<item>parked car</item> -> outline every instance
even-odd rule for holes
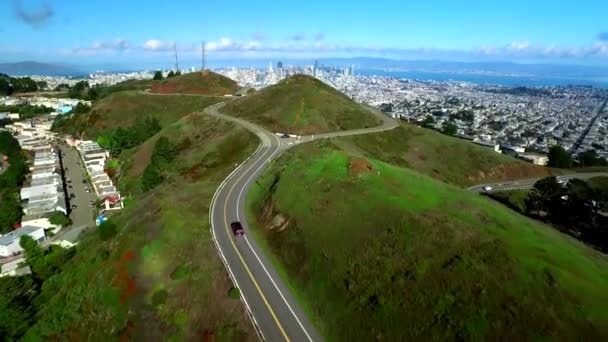
[[[243,236],[244,234],[244,230],[240,222],[232,222],[231,225],[232,230],[234,235],[237,236]]]
[[[69,195],[70,199],[74,199],[76,197],[74,193],[72,193]]]
[[[73,187],[70,183],[68,186],[69,189],[72,189]]]
[[[95,202],[93,201],[89,201],[89,206],[91,207],[95,207]]]
[[[281,137],[282,138],[289,138],[290,136],[288,134],[284,133]]]
[[[493,190],[494,189],[490,186],[485,186],[484,185],[483,190],[488,192]]]
[[[71,209],[76,209],[77,207],[76,203],[75,205],[74,203],[71,207]]]
[[[87,183],[86,179],[83,179],[82,182],[82,184],[87,184]]]

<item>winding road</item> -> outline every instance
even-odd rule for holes
[[[225,103],[219,103],[206,108],[204,112],[209,115],[233,122],[251,131],[259,137],[260,144],[257,150],[228,176],[218,188],[212,200],[209,216],[212,235],[217,248],[233,282],[240,290],[242,300],[255,327],[262,340],[271,341],[318,341],[323,339],[295,299],[291,291],[276,271],[273,265],[255,240],[247,234],[235,238],[230,227],[231,222],[239,221],[248,230],[246,218],[246,196],[252,184],[261,174],[271,161],[276,159],[286,150],[298,144],[326,138],[379,132],[393,129],[399,126],[398,122],[376,111],[372,111],[383,123],[377,127],[305,136],[294,138],[281,138],[276,134],[248,121],[222,114],[218,111]],[[469,191],[482,192],[485,186],[492,186],[493,191],[501,191],[531,188],[539,178],[498,183],[478,185],[468,188]],[[606,176],[606,173],[589,173],[558,176],[559,179],[568,180],[574,178],[586,179],[599,176]]]
[[[296,144],[327,138],[349,135],[364,134],[388,130],[398,127],[398,122],[378,112],[371,111],[383,121],[381,125],[370,128],[306,136],[298,138],[280,138],[275,134],[253,123],[219,113],[218,109],[222,107],[223,102],[204,109],[207,114],[234,122],[248,129],[259,137],[260,144],[257,150],[231,173],[218,188],[212,200],[209,216],[212,235],[220,255],[236,287],[240,289],[242,299],[257,331],[264,341],[318,341],[322,338],[295,299],[293,295],[255,240],[246,234],[240,237],[234,237],[230,227],[231,222],[240,221],[247,232],[246,211],[246,197],[251,185],[260,175],[271,161],[276,159],[285,151]]]
[[[524,190],[531,189],[538,180],[543,178],[532,178],[528,179],[510,181],[506,181],[494,183],[481,184],[470,187],[467,190],[480,193],[486,191],[484,188],[488,186],[492,189],[486,192],[514,191],[512,190]],[[562,180],[565,182],[572,179],[578,179],[585,180],[596,177],[604,177],[608,176],[608,173],[604,172],[597,172],[593,173],[579,173],[556,176],[558,180]]]

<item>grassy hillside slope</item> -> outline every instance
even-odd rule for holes
[[[231,298],[227,293],[232,285],[212,241],[207,216],[211,198],[218,185],[230,173],[234,166],[253,152],[258,142],[256,137],[230,123],[195,113],[187,116],[162,130],[158,135],[167,135],[176,149],[176,156],[167,172],[165,181],[158,187],[146,193],[134,192],[128,195],[127,208],[112,217],[119,229],[118,234],[109,241],[100,241],[96,234],[90,234],[78,245],[79,252],[60,275],[47,285],[52,296],[28,336],[51,340],[56,339],[106,341],[114,340],[169,341],[256,341],[257,337],[245,313],[240,300]],[[132,155],[145,154],[146,144],[136,148]],[[139,181],[124,175],[119,183]],[[123,174],[130,174],[128,163]]]
[[[279,268],[328,340],[340,341],[401,340],[520,340],[548,337],[559,339],[599,340],[608,337],[608,261],[589,248],[545,226],[532,221],[482,197],[436,181],[426,176],[376,160],[354,157],[325,142],[297,146],[272,165],[256,183],[247,200],[252,231],[271,251]]]
[[[410,168],[439,180],[453,184],[468,186],[485,182],[549,176],[552,171],[493,151],[464,140],[444,135],[434,131],[411,125],[403,124],[396,129],[380,133],[343,137],[332,139],[334,144],[353,153],[368,157],[373,157],[385,162],[395,165]]]
[[[240,117],[259,124],[275,132],[285,132],[295,134],[311,134],[376,126],[380,123],[368,110],[353,101],[343,94],[313,77],[302,75],[297,75],[288,78],[278,83],[247,96],[228,103],[222,110],[226,114]]]
[[[161,126],[165,127],[192,112],[199,111],[208,106],[223,100],[219,98],[172,96],[160,96],[148,95],[137,92],[126,91],[114,93],[96,102],[89,113],[79,114],[74,114],[60,121],[56,126],[59,132],[85,137],[93,138],[114,128],[127,126],[135,122],[139,116],[153,116],[159,119]]]
[[[238,83],[222,75],[208,71],[202,72],[195,72],[173,77],[159,81],[153,82],[150,92],[160,94],[192,94],[205,95],[222,96],[228,94],[232,94],[239,89]]]

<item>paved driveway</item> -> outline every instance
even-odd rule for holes
[[[91,185],[87,183],[87,185],[91,191],[87,194],[83,180],[86,180],[86,172],[77,150],[63,145],[59,145],[59,150],[61,151],[64,170],[66,181],[71,178],[71,183],[66,184],[67,190],[68,202],[70,207],[75,204],[77,208],[72,210],[69,215],[73,222],[73,225],[62,230],[57,237],[72,242],[76,241],[78,236],[82,230],[91,227],[95,227],[95,223],[94,218],[96,213],[96,209],[89,206],[89,202],[97,200],[95,194]],[[74,198],[70,200],[70,194],[75,194]]]

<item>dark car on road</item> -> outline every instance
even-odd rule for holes
[[[244,234],[244,230],[240,222],[232,222],[231,225],[232,230],[234,235],[237,236],[243,236]]]
[[[289,135],[285,133],[286,134],[280,135],[282,136],[280,137],[285,139],[286,138],[290,138],[290,135]]]

